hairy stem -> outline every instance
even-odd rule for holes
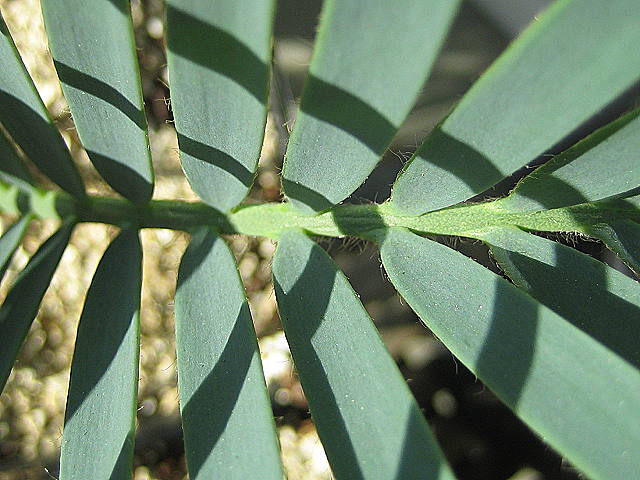
[[[389,227],[404,227],[419,233],[475,237],[485,230],[502,226],[517,226],[528,230],[543,231],[588,233],[591,226],[625,218],[640,220],[640,214],[636,205],[624,200],[584,204],[568,207],[530,212],[511,212],[502,207],[500,200],[478,204],[465,204],[417,216],[404,215],[394,210],[391,204],[339,205],[324,213],[311,215],[300,212],[289,203],[272,203],[241,206],[230,213],[224,214],[200,202],[154,200],[143,206],[135,205],[124,199],[109,197],[90,196],[83,199],[76,199],[63,192],[34,188],[27,192],[19,190],[15,187],[0,183],[0,212],[11,214],[31,213],[40,218],[64,218],[73,215],[81,222],[96,222],[122,226],[134,224],[142,228],[165,228],[189,231],[205,224],[225,234],[243,234],[278,239],[283,232],[290,229],[303,230],[311,234],[335,237],[352,236],[379,242]]]

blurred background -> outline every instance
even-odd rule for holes
[[[585,478],[535,436],[435,339],[401,300],[383,276],[376,249],[365,243],[318,239],[345,271],[379,328],[385,343],[400,367],[459,478],[476,480],[493,479],[530,480]],[[77,226],[0,400],[0,480],[56,479],[70,362],[83,299],[100,257],[116,229],[95,223]],[[143,231],[144,263],[138,428],[136,441],[135,480],[176,480],[186,478],[178,405],[173,327],[173,301],[178,263],[189,239],[185,234],[168,230]],[[352,201],[384,201],[399,170],[421,141],[516,35],[551,1],[545,0],[479,0],[463,2],[446,44],[414,108],[373,174],[353,196]],[[269,239],[229,237],[249,297],[288,479],[332,479],[331,473],[318,438],[279,323],[272,289],[270,263],[275,246]],[[321,6],[321,0],[279,0],[276,20],[271,105],[257,179],[247,202],[281,201],[279,172],[309,62]],[[131,0],[154,165],[157,175],[154,199],[197,200],[180,171],[171,111],[164,45],[164,6],[161,0]],[[0,0],[0,8],[28,69],[81,169],[91,194],[115,194],[98,178],[78,140],[48,52],[38,0]],[[6,293],[7,285],[57,225],[46,220],[33,223],[0,289],[0,300]],[[534,163],[538,163],[639,102],[640,92],[637,86]],[[476,243],[444,238],[438,239],[495,269],[484,248]],[[581,239],[558,239],[624,269],[601,244]],[[505,193],[522,173],[518,173],[485,194],[494,197]],[[3,230],[11,219],[1,217]]]

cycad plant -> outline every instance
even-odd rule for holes
[[[80,139],[96,169],[123,198],[88,196],[66,147],[37,94],[3,22],[0,39],[0,208],[17,220],[0,238],[0,263],[4,270],[30,222],[55,217],[61,224],[16,278],[1,308],[0,382],[4,383],[76,223],[102,222],[122,228],[97,267],[81,316],[71,373],[61,456],[60,479],[118,479],[131,478],[138,372],[141,255],[139,228],[173,228],[193,234],[180,268],[175,303],[179,393],[190,478],[283,478],[280,455],[247,300],[224,234],[267,236],[278,242],[273,268],[276,297],[287,340],[333,473],[339,479],[454,478],[423,416],[358,297],[343,274],[310,236],[355,237],[377,243],[388,278],[429,329],[509,407],[547,442],[592,479],[631,479],[640,471],[640,291],[637,282],[591,257],[531,232],[571,232],[600,239],[633,270],[640,271],[640,110],[634,110],[590,135],[523,178],[506,197],[480,203],[464,203],[545,152],[635,83],[640,75],[640,4],[635,0],[558,0],[511,45],[427,138],[396,179],[391,199],[383,204],[342,203],[368,177],[407,114],[427,76],[457,8],[456,0],[325,0],[314,54],[282,171],[283,203],[240,205],[254,179],[265,127],[274,5],[270,0],[167,0],[167,48],[172,106],[184,173],[203,203],[152,200],[153,178],[128,0],[41,0],[51,51]],[[508,280],[458,252],[432,240],[434,234],[467,237],[486,243]],[[35,185],[22,159],[26,157],[61,189],[47,190]]]

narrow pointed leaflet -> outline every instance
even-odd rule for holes
[[[640,442],[640,411],[637,406],[640,395],[640,373],[638,369],[584,331],[564,319],[501,277],[456,251],[403,229],[389,229],[381,247],[383,264],[391,281],[429,329],[507,405],[534,430],[588,476],[595,479],[632,478],[640,469],[640,457],[635,453]]]
[[[17,51],[4,21],[0,15],[0,85],[0,122],[7,131],[24,152],[38,167],[47,176],[70,194],[81,197],[85,194],[83,184],[63,139],[52,123],[51,119]]]
[[[153,188],[153,177],[138,65],[130,9],[129,0],[42,0],[43,13],[53,59],[81,141],[96,169],[116,191],[135,203],[146,203],[151,199]]]
[[[640,149],[640,108],[604,127],[526,176],[506,198],[500,201],[500,205],[510,211],[532,211],[562,207],[583,203],[600,201],[608,198],[625,194],[640,187],[640,164],[637,153]]]
[[[74,225],[73,221],[68,221],[40,247],[17,277],[12,286],[0,309],[0,329],[2,333],[2,347],[0,351],[0,391],[4,388],[13,364],[22,344],[37,313],[40,303],[69,240]]]
[[[13,254],[20,244],[21,241],[32,218],[30,215],[25,215],[7,229],[0,238],[0,280],[2,280]]]
[[[491,253],[502,269],[516,285],[528,292],[532,296],[640,370],[640,347],[637,340],[640,336],[640,284],[624,274],[593,258],[565,245],[530,234],[516,228],[501,228],[482,233],[479,237],[490,246]]]
[[[206,480],[211,478],[240,479],[258,478],[280,480],[283,476],[273,416],[262,370],[259,351],[248,305],[233,256],[223,239],[207,228],[202,228],[195,233],[181,263],[176,296],[176,341],[180,403],[185,441],[186,457],[190,478]]]
[[[374,325],[346,278],[323,250],[302,232],[288,231],[279,240],[273,267],[276,296],[286,336],[317,428],[335,477],[339,479],[452,479],[453,475],[448,467],[422,414],[397,367],[384,346]]]
[[[377,0],[364,6],[360,0],[326,0],[324,5],[313,57],[283,168],[283,185],[285,193],[296,206],[308,212],[325,210],[344,199],[360,186],[371,172],[405,118],[426,78],[443,41],[457,6],[457,0],[402,0],[392,2]]]
[[[637,20],[640,16],[640,3],[636,0],[559,0],[534,20],[533,24],[510,46],[464,97],[453,111],[429,136],[397,180],[393,188],[392,200],[396,209],[408,214],[418,215],[463,201],[485,190],[548,150],[640,79],[640,31]]]
[[[124,480],[132,477],[137,398],[139,347],[139,316],[142,263],[142,252],[136,229],[129,229],[121,232],[104,253],[91,283],[80,320],[72,364],[61,451],[60,480],[112,479]]]
[[[271,57],[271,38],[274,8],[274,0],[168,0],[167,7],[168,66],[170,78],[171,102],[177,132],[182,166],[191,185],[204,202],[224,213],[239,204],[246,195],[254,179],[263,140],[267,111],[269,68]]]

